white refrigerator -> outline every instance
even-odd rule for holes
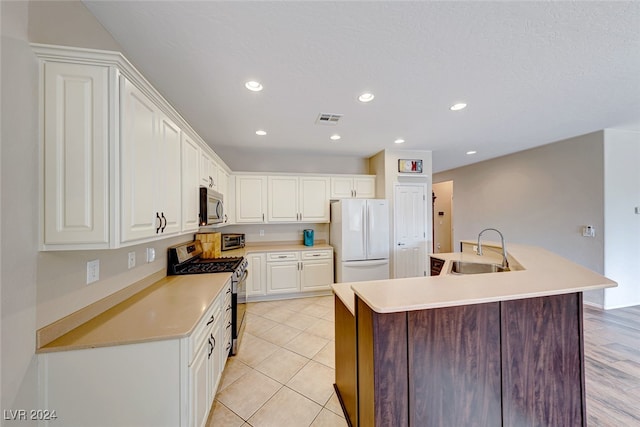
[[[337,283],[389,279],[389,207],[387,201],[383,199],[344,199],[331,203],[330,244],[334,247],[335,259],[335,278]]]

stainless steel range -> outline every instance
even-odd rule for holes
[[[232,272],[232,345],[230,351],[230,355],[236,354],[243,328],[246,308],[246,281],[248,274],[247,267],[248,263],[243,257],[228,257],[209,259],[200,258],[203,252],[200,240],[174,246],[169,248],[167,275],[201,274],[227,272]]]

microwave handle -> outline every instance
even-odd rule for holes
[[[221,201],[219,201],[216,206],[216,213],[217,218],[222,219],[224,214],[223,211],[223,202]]]

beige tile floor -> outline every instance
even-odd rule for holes
[[[333,296],[325,296],[248,304],[245,332],[237,355],[228,359],[218,390],[207,425],[219,427],[252,426],[303,427],[348,426],[333,388],[335,377],[335,353]]]

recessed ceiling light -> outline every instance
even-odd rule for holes
[[[401,144],[405,142],[405,140],[403,139],[399,139],[401,138],[397,139],[393,142],[396,144]]]
[[[245,87],[250,90],[253,91],[258,92],[256,91],[261,91],[263,88],[262,84],[256,81],[249,81],[245,83]]]
[[[341,137],[341,136],[337,134],[335,134],[330,137],[331,140],[336,141],[342,138]]]
[[[450,110],[454,111],[458,111],[463,109],[467,107],[467,104],[465,103],[456,103],[450,107]]]
[[[373,100],[375,96],[371,93],[365,92],[358,97],[358,100],[364,103],[365,103],[369,102]]]
[[[263,136],[267,134],[267,132],[263,130],[258,130],[254,133],[256,133],[256,135]]]
[[[472,155],[477,153],[477,151],[473,150],[469,150],[471,151],[467,151],[466,154],[468,155]]]

